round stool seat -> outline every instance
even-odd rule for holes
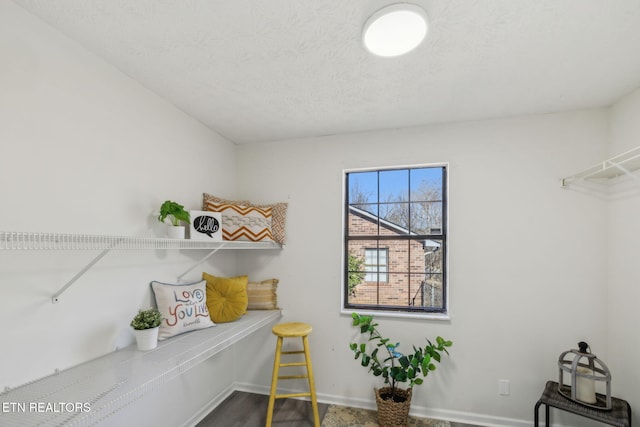
[[[309,335],[312,331],[311,325],[301,322],[289,322],[287,323],[282,323],[274,326],[272,329],[273,334],[282,337],[301,337]]]

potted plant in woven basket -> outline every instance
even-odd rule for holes
[[[381,427],[393,427],[406,426],[410,408],[413,386],[423,384],[423,378],[436,369],[435,363],[441,361],[442,353],[449,354],[447,348],[452,346],[452,342],[438,336],[433,344],[429,339],[423,347],[413,346],[413,352],[405,355],[398,351],[399,343],[394,343],[388,338],[384,338],[378,330],[372,316],[362,316],[353,312],[353,326],[359,327],[361,334],[368,335],[368,343],[350,343],[350,348],[355,354],[355,360],[360,359],[362,367],[367,367],[374,376],[381,376],[386,386],[374,389],[378,411],[378,422]],[[405,390],[399,387],[399,383],[409,383]]]

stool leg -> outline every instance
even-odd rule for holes
[[[277,387],[279,372],[281,353],[283,342],[283,337],[278,337],[276,346],[276,350],[274,358],[274,364],[273,369],[272,378],[268,408],[267,417],[265,427],[271,427],[272,423],[276,392],[277,392]]]
[[[549,427],[550,417],[549,409],[549,405],[547,404],[545,404],[545,427]]]
[[[304,335],[303,340],[303,345],[304,349],[307,372],[310,391],[311,397],[314,420],[314,427],[320,427],[319,414],[317,403],[317,399],[316,395],[314,379],[312,368],[312,364],[311,359],[308,342],[308,337]]]

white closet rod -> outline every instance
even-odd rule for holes
[[[633,149],[608,159],[602,162],[581,171],[571,176],[561,179],[561,186],[565,187],[575,182],[582,181],[593,181],[603,183],[607,182],[615,178],[625,175],[639,182],[640,178],[634,172],[640,169],[640,146]]]

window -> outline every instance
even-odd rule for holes
[[[344,283],[344,309],[420,313],[447,313],[446,238],[447,234],[446,165],[428,166],[351,171],[345,172]]]
[[[364,269],[367,273],[365,275],[364,281],[369,282],[388,282],[388,277],[386,273],[388,272],[388,249],[368,248],[370,249],[365,249],[364,262]]]

